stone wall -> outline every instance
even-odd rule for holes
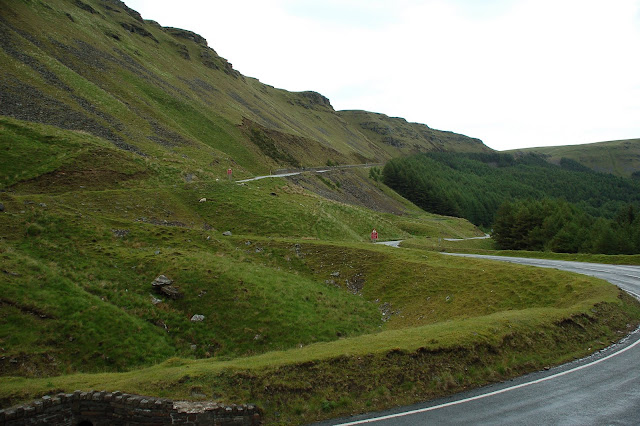
[[[14,426],[21,425],[87,426],[184,425],[234,425],[251,426],[261,424],[260,410],[252,405],[238,405],[226,406],[211,402],[174,401],[161,398],[147,397],[119,392],[76,391],[71,394],[58,394],[54,396],[45,396],[31,403],[0,410],[0,425]]]

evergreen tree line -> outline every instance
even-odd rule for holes
[[[570,159],[562,159],[558,165],[552,164],[539,155],[531,154],[518,157],[509,154],[493,153],[427,153],[391,160],[384,166],[383,182],[426,211],[446,215],[463,217],[475,224],[487,228],[493,227],[496,239],[501,248],[562,251],[567,252],[621,253],[640,252],[636,237],[638,225],[635,215],[640,205],[640,182],[594,171]],[[621,221],[622,212],[631,213],[633,220]],[[630,240],[627,244],[621,240]]]
[[[544,251],[570,253],[635,254],[640,253],[640,213],[632,204],[621,208],[615,218],[611,219],[593,217],[577,207],[562,200],[545,199],[541,200],[530,199],[503,203],[497,212],[492,235],[499,249]]]

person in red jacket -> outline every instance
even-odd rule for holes
[[[374,228],[371,233],[371,241],[375,243],[376,242],[377,242],[378,237],[378,233],[375,228]]]

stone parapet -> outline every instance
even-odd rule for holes
[[[129,394],[118,392],[94,391],[76,391],[68,394],[62,393],[52,396],[45,396],[33,402],[0,410],[0,425],[13,426],[23,425],[90,426],[183,425],[194,426],[225,425],[252,426],[261,424],[261,412],[255,405],[225,405],[214,402],[175,401],[168,399]]]

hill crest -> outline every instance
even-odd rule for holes
[[[608,173],[624,177],[640,178],[640,139],[628,139],[626,140],[606,141],[586,144],[530,148],[506,151],[513,154],[526,153],[538,153],[544,155],[551,163],[559,164],[562,158],[567,158],[575,161],[597,172]]]
[[[436,149],[455,150],[463,146],[468,150],[490,150],[476,139],[433,130],[425,126],[422,133],[414,125],[381,115],[375,115],[375,121],[395,131],[390,139],[364,128],[349,112],[336,112],[327,97],[313,91],[291,92],[264,84],[254,78],[244,76],[209,46],[205,38],[189,30],[162,26],[156,22],[148,20],[119,0],[78,0],[72,3],[59,0],[45,3],[9,3],[0,17],[0,69],[6,78],[0,85],[4,100],[0,106],[0,115],[52,125],[65,129],[85,131],[108,140],[121,148],[149,156],[167,155],[167,151],[181,155],[215,157],[221,163],[230,158],[249,173],[260,173],[289,163],[267,155],[242,129],[246,120],[283,135],[300,137],[318,146],[313,155],[287,151],[286,137],[273,139],[276,148],[292,157],[301,165],[322,165],[329,161],[345,164],[359,158],[366,162],[380,162],[396,156]]]

